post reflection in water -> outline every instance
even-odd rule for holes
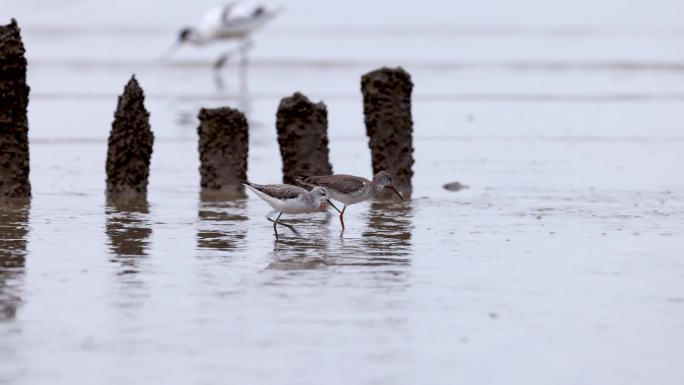
[[[383,261],[388,260],[409,262],[409,260],[403,257],[412,254],[412,248],[411,241],[413,225],[412,224],[413,210],[411,202],[373,201],[368,214],[368,224],[367,228],[363,233],[362,241],[368,253],[372,256],[371,260]]]
[[[105,230],[109,240],[109,248],[113,255],[112,262],[117,263],[122,267],[118,273],[122,275],[138,273],[140,269],[139,264],[140,258],[148,255],[149,239],[152,233],[149,218],[149,208],[146,201],[138,201],[138,202],[123,204],[114,204],[110,203],[106,208],[106,226]]]
[[[413,225],[412,226],[413,209],[410,202],[393,202],[376,200],[371,203],[367,216],[367,226],[362,232],[360,238],[347,238],[344,234],[339,240],[339,245],[334,246],[330,252],[337,256],[336,264],[352,266],[410,266],[410,256],[412,252],[412,246],[411,241]]]
[[[234,201],[215,201],[203,200],[200,204],[198,215],[200,222],[197,234],[197,247],[201,250],[212,250],[221,251],[244,250],[246,246],[247,227],[244,222],[248,220],[246,212],[246,200],[242,199]]]
[[[25,259],[27,251],[27,244],[29,205],[0,207],[0,322],[15,319],[18,308],[22,305],[22,288],[25,271]]]

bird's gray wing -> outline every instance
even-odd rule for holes
[[[278,199],[296,199],[299,195],[308,193],[305,189],[295,186],[284,184],[280,184],[260,185],[251,183],[250,186],[268,195]]]
[[[337,175],[321,176],[313,176],[305,178],[304,181],[311,184],[328,188],[342,193],[347,194],[360,190],[366,185],[370,183],[367,179],[360,177],[348,175],[338,174]]]
[[[237,1],[224,6],[221,21],[222,26],[226,28],[235,27],[250,21],[260,16],[264,13],[264,7],[261,5],[257,5],[251,6],[247,4],[239,4]]]

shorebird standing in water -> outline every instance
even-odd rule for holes
[[[322,187],[316,187],[310,191],[293,185],[281,184],[262,185],[246,182],[242,184],[252,191],[263,200],[276,210],[280,212],[275,220],[267,217],[267,219],[273,223],[274,232],[277,240],[278,236],[276,225],[279,224],[289,228],[298,235],[296,230],[292,226],[279,221],[283,213],[292,214],[297,214],[314,212],[319,210],[322,203],[329,199],[328,190]]]
[[[196,26],[183,28],[180,32],[178,40],[167,53],[167,57],[183,44],[189,44],[200,46],[217,41],[234,41],[239,44],[236,48],[225,52],[218,58],[214,65],[216,83],[222,87],[220,71],[232,54],[237,51],[240,55],[240,69],[242,84],[246,84],[244,78],[248,61],[247,53],[253,45],[251,35],[274,17],[280,12],[281,7],[247,2],[233,2],[228,4],[214,7],[208,10]]]
[[[331,198],[343,203],[344,207],[341,211],[328,200],[328,203],[340,213],[339,216],[343,231],[345,227],[344,222],[344,213],[347,206],[367,200],[375,197],[385,188],[391,188],[401,200],[405,200],[392,183],[392,178],[389,172],[385,171],[380,171],[374,176],[372,181],[362,177],[340,174],[324,176],[303,176],[298,179],[298,182],[310,186],[326,187]]]

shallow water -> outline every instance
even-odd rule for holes
[[[0,383],[159,383],[318,384],[589,383],[678,384],[684,355],[684,182],[677,167],[684,162],[682,37],[673,1],[640,7],[641,19],[631,18],[627,4],[592,3],[593,16],[568,5],[540,20],[528,11],[544,4],[530,0],[520,9],[493,2],[507,12],[488,20],[489,11],[432,3],[417,14],[403,2],[376,26],[368,14],[349,19],[359,4],[324,11],[314,2],[297,2],[258,39],[249,73],[249,95],[240,95],[234,66],[225,70],[226,89],[216,90],[209,68],[217,48],[185,51],[168,64],[156,60],[179,25],[205,7],[191,2],[165,5],[145,1],[140,12],[125,15],[112,5],[72,1],[53,9],[45,2],[2,3],[24,26],[29,63],[32,204],[0,209]],[[347,229],[341,237],[338,217],[331,212],[282,217],[297,227],[300,237],[284,227],[275,241],[267,205],[253,196],[230,203],[200,200],[195,113],[200,107],[249,106],[250,135],[249,178],[258,183],[279,182],[281,165],[275,134],[275,112],[280,98],[298,90],[328,105],[331,160],[335,171],[370,176],[370,158],[363,123],[359,75],[384,64],[405,66],[414,78],[415,170],[413,200],[406,202],[371,202],[350,206],[345,215]],[[104,195],[106,141],[118,95],[133,71],[145,88],[155,142],[147,204],[134,207],[108,207]],[[469,187],[455,193],[441,187],[455,180]],[[306,6],[321,17],[308,20]]]

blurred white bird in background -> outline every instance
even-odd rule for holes
[[[165,56],[168,57],[185,43],[197,46],[202,46],[214,42],[224,41],[237,42],[237,47],[229,50],[220,55],[214,65],[217,86],[222,87],[222,81],[220,75],[220,71],[231,56],[236,52],[240,54],[240,71],[242,84],[246,85],[245,77],[248,60],[247,52],[253,47],[252,34],[282,11],[282,6],[262,4],[250,2],[233,2],[228,4],[214,7],[205,12],[198,24],[192,27],[183,28],[179,33],[178,41],[172,46]]]

